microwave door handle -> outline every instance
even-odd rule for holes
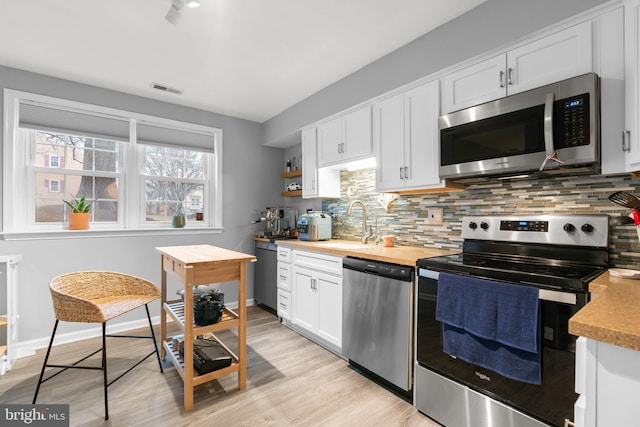
[[[555,93],[548,93],[546,97],[544,112],[544,130],[545,152],[547,156],[553,155],[554,151],[553,130],[553,106],[555,99]]]
[[[550,159],[560,164],[565,163],[556,157],[556,152],[554,147],[553,134],[553,107],[555,99],[555,93],[548,93],[546,97],[544,112],[544,130],[545,152],[546,156],[538,170],[542,171]]]

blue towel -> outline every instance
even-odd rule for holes
[[[537,384],[541,383],[541,329],[539,325],[539,313],[538,288],[511,284],[464,276],[440,273],[438,283],[438,296],[436,312],[436,319],[445,324],[443,332],[445,352],[468,362],[480,365],[513,379]]]
[[[511,379],[532,384],[541,384],[542,377],[540,353],[532,353],[512,348],[497,342],[477,337],[463,330],[447,324],[443,324],[443,351],[446,353],[470,363],[489,369]]]

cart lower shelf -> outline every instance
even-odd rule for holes
[[[215,341],[219,345],[231,356],[232,362],[230,366],[213,371],[199,376],[195,371],[191,370],[193,372],[192,383],[194,385],[198,385],[221,377],[239,371],[240,366],[238,357],[212,333],[206,335],[207,339]],[[188,371],[185,368],[184,357],[180,355],[179,351],[173,344],[173,338],[168,338],[163,341],[163,346],[166,352],[166,354],[171,360],[177,371],[184,381]]]

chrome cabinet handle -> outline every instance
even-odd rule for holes
[[[631,150],[630,137],[630,130],[624,130],[622,136],[622,148],[623,152],[630,152]]]
[[[504,71],[500,71],[499,74],[499,86],[500,88],[504,88],[505,87],[504,82]]]
[[[287,280],[287,276],[285,275],[280,275],[280,278],[284,280]]]
[[[340,148],[341,146],[341,144],[338,144],[337,146],[337,150],[338,154],[341,154]]]
[[[512,68],[508,68],[507,76],[508,78],[508,85],[513,85],[513,70]]]
[[[399,176],[402,181],[404,179],[403,174],[403,169],[405,168],[401,167],[399,169]]]
[[[404,169],[404,179],[409,179],[408,174],[408,167],[405,166]]]

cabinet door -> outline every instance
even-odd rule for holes
[[[300,269],[293,266],[293,290],[292,292],[293,304],[291,308],[292,316],[292,323],[298,326],[313,332],[316,327],[316,305],[317,301],[315,288],[316,288],[317,279],[314,277],[314,273],[304,269]]]
[[[277,300],[277,315],[280,317],[289,321],[291,320],[291,293],[286,291],[282,289],[278,289]]]
[[[340,172],[338,169],[318,168],[317,161],[317,139],[316,128],[302,131],[302,171],[303,175],[302,182],[302,198],[340,198]]]
[[[342,151],[344,160],[354,160],[369,157],[373,154],[372,143],[372,132],[371,107],[366,107],[350,113],[344,116],[344,126],[345,144]]]
[[[635,171],[640,170],[640,58],[640,2],[636,1],[625,2],[624,8],[625,22],[625,126],[625,142],[626,160],[628,171]]]
[[[439,140],[438,121],[440,101],[439,96],[440,90],[438,80],[418,87],[407,92],[405,96],[405,113],[407,129],[406,135],[405,156],[406,173],[405,180],[405,189],[414,188],[420,188],[439,187],[444,185],[439,176]]]
[[[317,325],[316,332],[319,336],[340,348],[342,347],[342,278],[318,273],[316,274],[317,306]]]
[[[598,17],[595,22],[594,33],[598,36],[594,38],[595,67],[594,71],[600,78],[600,108],[601,174],[608,174],[624,173],[626,169],[625,163],[626,159],[623,144],[623,132],[625,128],[625,66],[624,49],[625,45],[624,34],[624,7],[620,7]]]
[[[376,174],[376,188],[377,192],[402,190],[404,186],[405,150],[405,124],[404,95],[400,94],[377,103],[373,106],[373,122],[374,126],[373,133],[377,161]]]
[[[341,159],[344,148],[343,119],[344,118],[340,117],[318,126],[318,132],[317,136],[318,140],[318,166],[323,166],[338,163]]]
[[[446,76],[442,80],[442,114],[444,114],[464,108],[486,102],[506,96],[506,78],[505,74],[506,62],[506,55],[502,54],[452,73]]]
[[[277,287],[286,291],[291,292],[292,274],[291,269],[291,265],[283,262],[277,262]]]
[[[507,88],[508,94],[513,94],[531,89],[590,72],[593,68],[592,53],[591,22],[588,21],[532,42],[507,52]]]
[[[312,128],[302,132],[302,140],[301,144],[302,152],[302,197],[316,197],[318,194],[318,185],[317,150],[316,128]]]

